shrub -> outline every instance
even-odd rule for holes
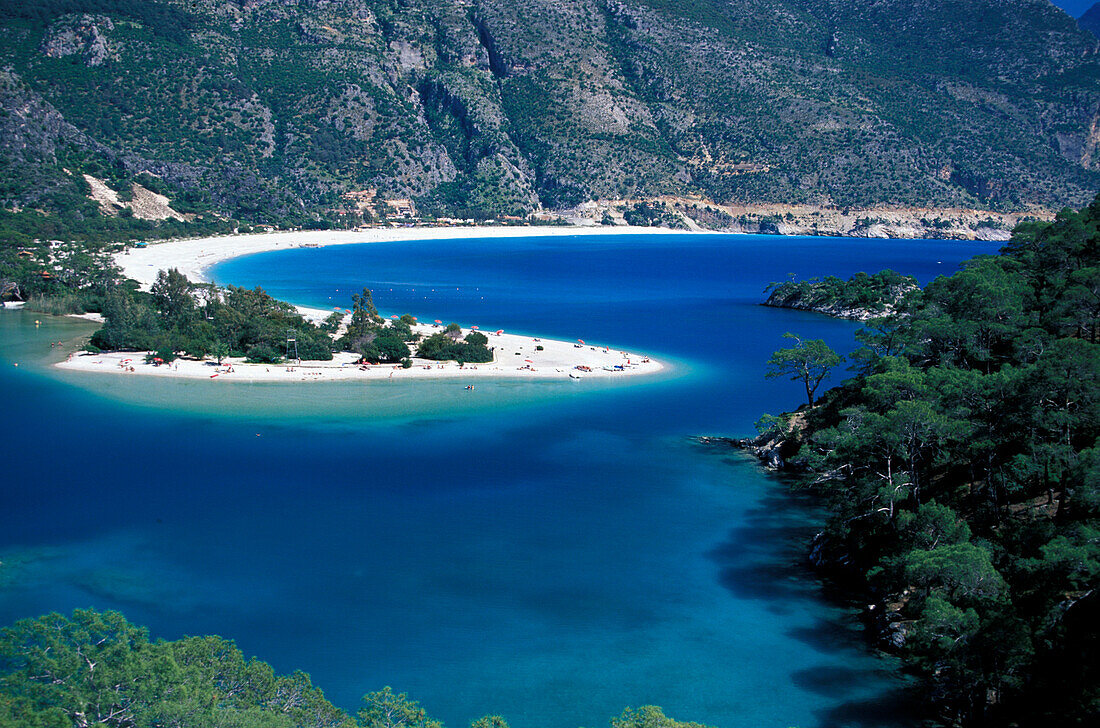
[[[246,361],[250,363],[278,363],[282,358],[281,354],[272,347],[265,344],[260,344],[252,347],[246,352]]]

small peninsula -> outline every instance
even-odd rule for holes
[[[270,382],[447,378],[587,379],[658,373],[667,366],[644,355],[586,340],[560,341],[453,323],[419,321],[410,315],[381,317],[369,289],[353,296],[353,308],[324,311],[278,301],[259,288],[220,287],[205,281],[206,270],[216,262],[247,253],[302,247],[428,237],[424,228],[337,234],[316,232],[237,236],[174,241],[122,251],[113,257],[118,265],[117,283],[106,287],[83,307],[95,312],[81,315],[103,323],[82,352],[75,352],[57,366],[70,370],[227,381]],[[498,234],[538,235],[544,231],[528,228],[466,229],[450,231],[453,236]],[[114,267],[104,263],[101,273],[111,275]]]
[[[873,274],[860,272],[845,280],[833,276],[803,281],[790,280],[782,282],[773,282],[764,291],[770,295],[761,305],[773,307],[812,311],[840,318],[865,321],[893,313],[906,295],[919,290],[915,277],[902,275],[891,270],[884,270]]]

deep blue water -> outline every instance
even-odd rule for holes
[[[434,242],[302,249],[229,261],[213,272],[218,282],[263,287],[296,303],[350,307],[350,292],[369,285],[382,311],[621,346],[676,360],[675,375],[633,385],[480,383],[472,396],[456,382],[377,385],[230,386],[60,374],[37,365],[53,342],[87,330],[68,320],[48,319],[36,330],[29,314],[0,314],[0,392],[8,417],[0,525],[0,621],[82,606],[117,609],[162,637],[221,633],[282,671],[305,669],[336,703],[353,710],[363,692],[387,685],[408,693],[453,728],[489,712],[503,714],[514,728],[599,726],[628,705],[659,704],[671,715],[723,727],[908,725],[893,664],[868,654],[851,613],[824,600],[819,587],[799,563],[817,513],[747,461],[693,444],[689,436],[704,433],[747,434],[760,412],[793,408],[800,400],[797,384],[763,380],[764,362],[786,330],[824,339],[849,351],[855,324],[756,306],[768,281],[891,267],[926,281],[994,245],[912,241],[679,236]]]

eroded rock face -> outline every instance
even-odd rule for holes
[[[46,57],[59,58],[76,55],[80,55],[88,66],[93,67],[98,66],[111,57],[112,53],[107,36],[114,28],[114,24],[108,16],[82,14],[63,17],[52,24],[47,31],[41,48]]]

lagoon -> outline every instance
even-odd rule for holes
[[[673,360],[674,372],[637,383],[562,382],[481,384],[471,393],[458,383],[256,385],[83,375],[33,365],[56,340],[79,334],[82,324],[50,318],[36,329],[29,314],[0,315],[0,390],[11,423],[3,439],[7,467],[0,524],[0,621],[85,606],[118,609],[160,637],[221,633],[281,671],[306,670],[334,702],[353,711],[362,693],[392,684],[453,728],[497,712],[515,728],[599,726],[628,705],[657,704],[677,718],[721,726],[908,725],[895,666],[868,653],[851,612],[826,600],[801,559],[818,514],[748,460],[695,445],[694,434],[747,434],[758,415],[798,406],[798,385],[763,379],[764,362],[785,330],[825,339],[838,350],[850,351],[857,324],[756,306],[768,281],[889,268],[927,280],[996,245],[953,242],[679,235],[411,242],[284,251],[227,261],[210,272],[217,283],[255,286],[304,306],[350,306],[350,294],[368,285],[380,310],[556,338],[581,338]]]

